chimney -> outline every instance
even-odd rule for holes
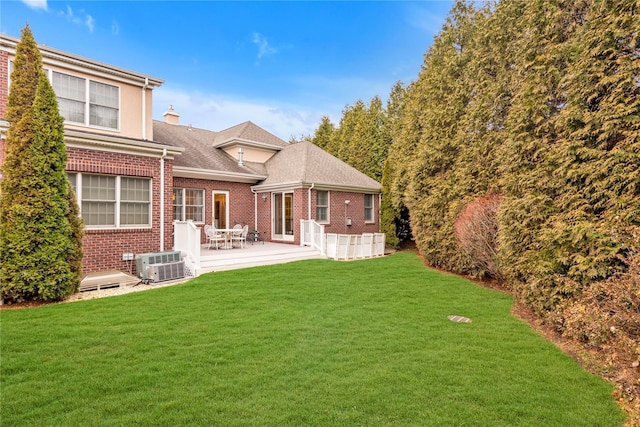
[[[168,124],[173,125],[179,125],[179,118],[180,114],[174,111],[174,106],[170,104],[169,110],[164,113],[163,116],[165,118],[165,122]]]

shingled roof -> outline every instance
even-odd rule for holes
[[[186,126],[169,124],[159,121],[154,121],[154,140],[167,145],[185,148],[183,154],[175,157],[173,167],[208,170],[218,172],[228,172],[238,174],[255,174],[257,181],[266,175],[265,165],[258,163],[244,162],[244,166],[239,166],[238,161],[219,148],[215,148],[214,144],[222,132],[217,132]],[[227,135],[232,135],[231,131]]]
[[[319,188],[332,188],[376,193],[381,190],[381,186],[378,182],[364,174],[308,141],[288,145],[280,152],[266,162],[268,178],[255,187],[256,190],[265,189],[284,184],[300,184],[306,186],[313,184]]]
[[[248,121],[222,131],[215,133],[215,139],[213,143],[214,146],[220,146],[226,143],[234,140],[247,141],[258,143],[262,145],[270,146],[280,148],[286,146],[288,143],[281,139],[256,125],[250,121]]]
[[[282,186],[295,187],[313,185],[317,188],[374,193],[380,192],[381,186],[378,182],[362,173],[308,141],[292,144],[286,142],[249,121],[219,132],[154,121],[154,140],[160,143],[176,147],[184,147],[184,152],[174,158],[174,170],[197,170],[213,174],[234,176],[241,175],[245,178],[253,176],[256,190],[268,191]],[[245,161],[243,167],[221,148],[234,143],[241,143],[269,148],[278,152],[263,164]]]

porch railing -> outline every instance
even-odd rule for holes
[[[385,248],[385,233],[364,233],[361,235],[335,234],[326,234],[326,254],[328,258],[342,260],[358,259],[383,256]]]
[[[173,250],[180,251],[184,254],[185,265],[193,277],[197,277],[200,273],[201,266],[200,263],[201,237],[201,229],[195,226],[194,221],[174,221],[174,241]]]
[[[313,220],[301,220],[301,246],[309,246],[318,249],[322,255],[326,255],[326,235],[324,231],[324,226],[319,224]]]
[[[331,259],[343,260],[367,258],[380,256],[384,256],[385,246],[385,233],[364,233],[360,235],[324,233],[324,226],[312,220],[301,220],[301,246],[309,246],[314,247],[319,250],[325,256]]]

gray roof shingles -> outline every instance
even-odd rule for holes
[[[250,122],[246,122],[222,131],[217,132],[180,125],[172,125],[159,121],[154,121],[154,140],[170,146],[184,147],[185,152],[174,159],[174,166],[224,172],[268,175],[267,179],[259,183],[258,187],[290,183],[299,183],[341,187],[353,187],[372,192],[379,192],[381,187],[378,182],[362,173],[308,141],[290,144]],[[245,166],[239,166],[235,159],[215,146],[234,139],[256,142],[265,145],[270,145],[279,151],[264,164],[245,162]]]

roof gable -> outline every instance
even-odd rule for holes
[[[216,133],[212,146],[220,147],[237,142],[254,143],[262,147],[280,149],[286,146],[287,142],[256,125],[250,121],[248,121],[232,127]]]

